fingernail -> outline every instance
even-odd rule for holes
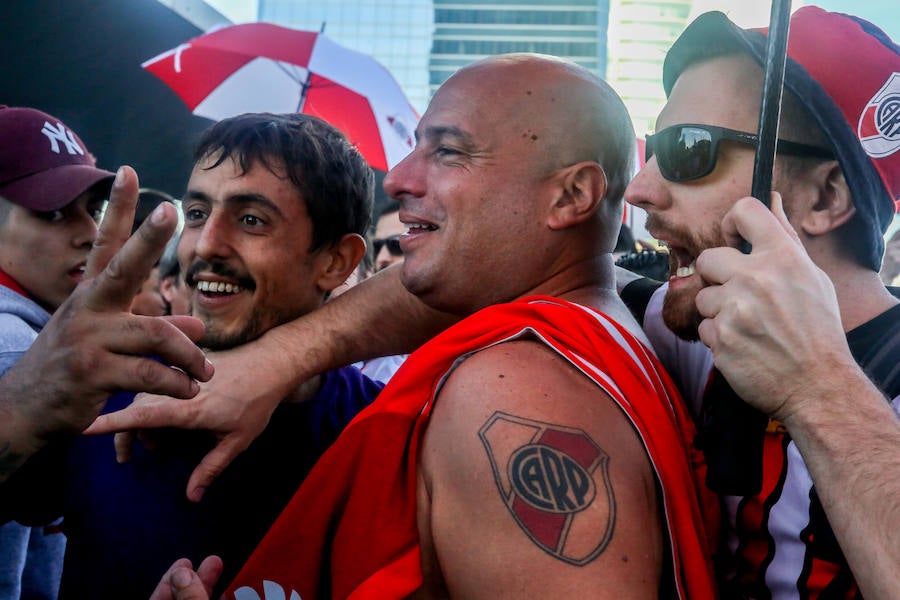
[[[160,224],[164,219],[164,207],[162,202],[156,206],[152,212],[150,217],[152,223],[156,224]]]
[[[193,498],[195,502],[199,502],[203,497],[205,493],[206,489],[206,487],[197,487],[194,493],[194,498]]]
[[[125,175],[124,174],[124,167],[119,167],[116,173],[113,185],[117,187],[121,186],[123,184]]]
[[[192,578],[190,572],[184,568],[180,568],[173,572],[170,580],[172,585],[179,590],[184,590],[190,586]]]

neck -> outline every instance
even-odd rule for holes
[[[649,346],[649,342],[634,317],[619,297],[615,282],[615,268],[612,254],[605,253],[577,263],[548,281],[533,293],[549,295],[592,308],[605,314],[629,330],[631,334]]]
[[[535,286],[522,296],[538,294],[552,296],[587,305],[592,305],[596,302],[603,303],[608,301],[610,290],[615,297],[615,273],[612,254],[602,254],[578,261],[571,261],[557,266],[549,277],[544,278],[539,285]]]
[[[900,303],[887,289],[876,272],[855,266],[840,266],[830,269],[824,269],[832,280],[838,300],[842,323],[845,333],[865,323]]]

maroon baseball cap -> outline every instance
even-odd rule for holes
[[[884,251],[883,236],[900,206],[900,48],[880,29],[864,19],[807,5],[795,11],[791,16],[784,84],[800,101],[826,136],[840,164],[852,194],[855,207],[866,232],[866,237],[855,242],[866,246],[869,266],[878,271]],[[741,29],[720,12],[710,12],[700,16],[688,26],[666,55],[663,72],[664,87],[668,95],[682,71],[696,62],[731,52],[750,54],[762,66],[765,60],[767,29]]]
[[[52,211],[66,206],[91,187],[100,184],[110,187],[114,178],[113,173],[96,167],[94,159],[78,136],[57,118],[32,108],[0,106],[0,196],[11,202],[35,211]]]

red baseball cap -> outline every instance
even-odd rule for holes
[[[856,241],[867,246],[868,265],[878,272],[884,251],[884,235],[900,205],[900,48],[880,29],[866,20],[846,14],[829,12],[815,6],[805,6],[791,15],[784,86],[795,95],[813,118],[827,138],[847,180],[858,216],[865,228],[867,238]],[[668,94],[683,71],[693,63],[732,52],[748,53],[763,67],[765,63],[767,29],[741,29],[720,12],[710,12],[700,16],[686,28],[667,54],[663,71],[664,88]]]
[[[0,192],[0,196],[11,202],[35,211],[50,211],[59,209],[67,205],[93,186],[103,184],[110,188],[114,177],[113,173],[96,167],[94,159],[78,136],[58,119],[33,108],[0,106]]]

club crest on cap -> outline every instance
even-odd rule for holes
[[[863,147],[868,155],[874,158],[882,158],[890,155],[900,150],[900,72],[891,74],[884,86],[874,95],[865,108],[860,118],[858,128],[858,135]]]

